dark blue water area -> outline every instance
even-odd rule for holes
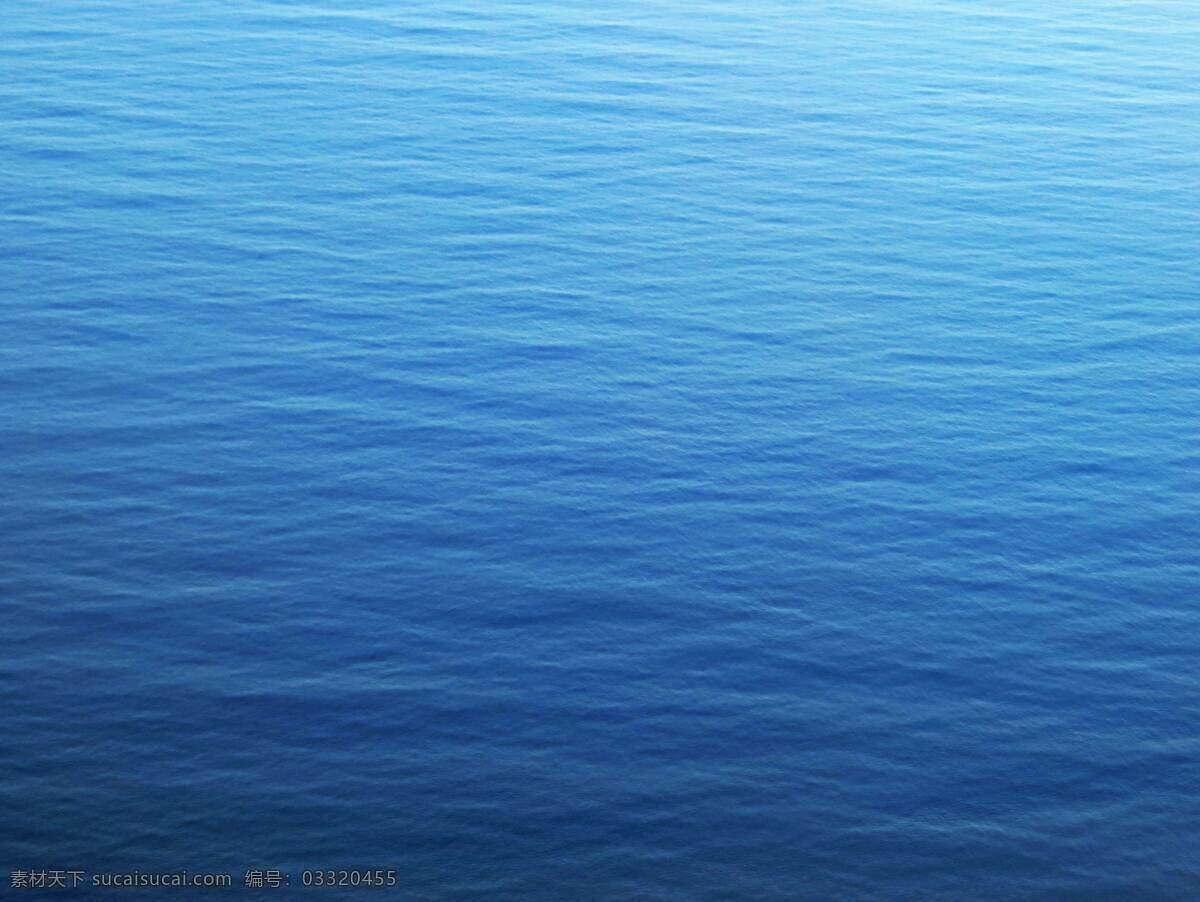
[[[0,895],[15,869],[231,872],[229,891],[79,890],[62,898],[225,898],[251,867],[285,870],[293,883],[271,897],[560,900],[1198,899],[1200,888],[1200,15],[1188,2],[893,0],[550,3],[546,0],[151,2],[5,0],[0,22]],[[396,868],[396,887],[370,890],[301,888],[303,868]]]

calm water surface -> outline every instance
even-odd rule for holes
[[[895,0],[828,2],[456,0],[217,3],[5,0],[0,26],[0,870],[23,869],[290,870],[294,885],[273,898],[372,898],[296,887],[302,867],[397,867],[400,886],[379,895],[416,900],[1200,899],[1200,7],[1190,2]]]

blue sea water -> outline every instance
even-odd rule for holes
[[[546,0],[250,0],[246,3],[4,0],[0,14],[0,861],[6,894],[12,869],[204,871],[286,870],[292,883],[271,898],[594,900],[1200,899],[1200,6],[1181,0],[550,1]],[[303,889],[303,868],[396,867],[392,889]],[[250,891],[100,891],[85,887],[63,898],[216,898]]]

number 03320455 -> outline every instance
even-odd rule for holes
[[[300,874],[303,887],[390,887],[397,886],[397,869],[373,869],[367,870],[326,869],[322,870],[305,870]]]

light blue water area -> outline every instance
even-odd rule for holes
[[[301,868],[397,867],[399,885],[375,894],[417,900],[1200,899],[1200,7],[1181,0],[946,0],[561,2],[508,0],[166,2],[6,0],[0,12],[0,869],[289,870],[293,883],[274,898],[362,898],[365,891],[300,890]]]

